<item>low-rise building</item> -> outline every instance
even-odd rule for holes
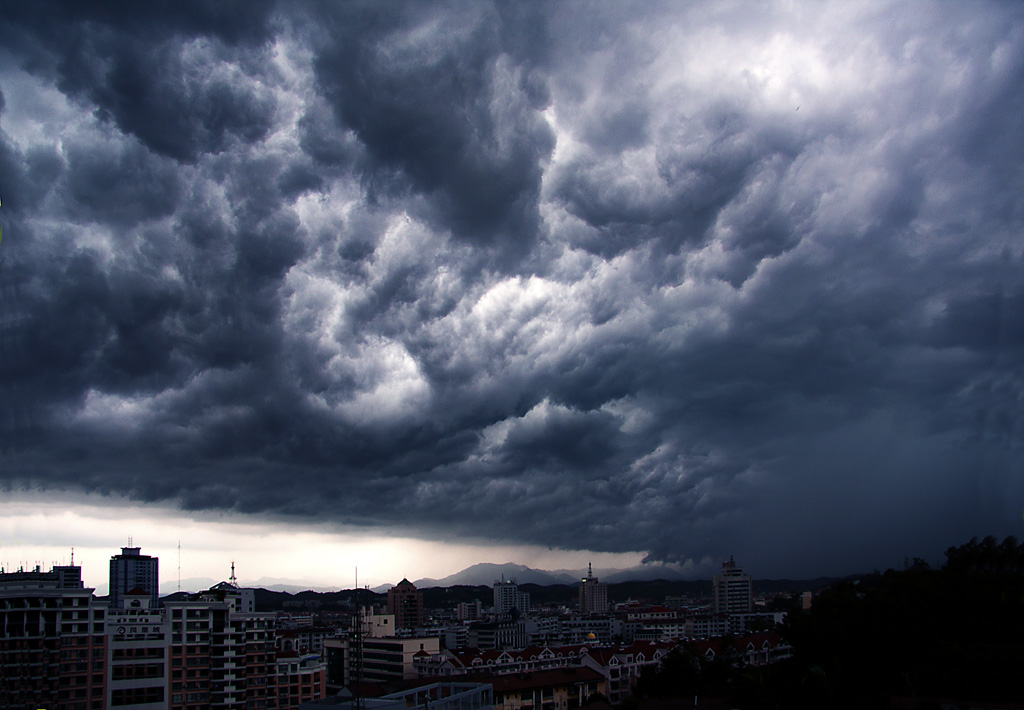
[[[606,679],[606,690],[605,695],[610,703],[617,704],[629,697],[641,671],[645,667],[658,664],[663,656],[675,647],[675,643],[638,642],[624,648],[599,648],[588,651],[581,659],[582,665],[600,673]]]
[[[729,631],[729,616],[722,614],[705,614],[687,617],[684,627],[686,637],[691,639],[704,638],[712,638],[726,635]]]
[[[324,640],[324,650],[327,673],[327,688],[329,693],[336,692],[353,683],[381,683],[417,678],[414,662],[417,654],[438,654],[440,650],[439,638],[363,638],[359,640],[348,637]]]
[[[300,704],[318,700],[326,696],[326,672],[324,663],[318,654],[302,654],[291,651],[280,651],[276,657],[276,678],[275,682],[276,698],[276,710],[297,710]]]
[[[494,695],[494,708],[504,710],[567,710],[582,706],[592,694],[607,695],[606,679],[597,671],[584,667],[560,668],[526,673],[496,676],[490,679]]]

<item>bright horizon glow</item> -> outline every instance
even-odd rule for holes
[[[628,568],[641,564],[642,552],[611,553],[470,541],[427,540],[376,530],[351,528],[337,529],[321,524],[299,525],[244,516],[220,514],[206,518],[167,508],[124,501],[119,506],[97,496],[82,496],[74,502],[20,492],[15,499],[0,502],[0,564],[6,572],[38,565],[45,571],[55,564],[70,564],[73,547],[75,564],[82,567],[83,582],[101,595],[107,593],[109,560],[132,540],[132,545],[159,559],[161,594],[177,590],[179,541],[181,546],[182,591],[198,591],[187,584],[190,579],[207,578],[216,582],[230,578],[232,561],[240,585],[297,584],[323,590],[354,589],[358,567],[358,587],[392,585],[404,577],[414,581],[425,578],[439,579],[481,562],[514,563],[545,570],[582,569],[592,562],[596,568]]]

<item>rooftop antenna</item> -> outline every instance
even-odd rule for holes
[[[231,575],[229,579],[230,583],[234,586],[237,586],[237,582],[235,574],[235,564],[233,560],[231,563]]]
[[[180,592],[181,590],[181,549],[180,538],[178,544],[178,549],[177,582],[177,591]]]
[[[71,555],[70,566],[74,566],[74,547],[71,547]]]
[[[132,536],[129,536],[128,539],[128,546],[130,549],[133,545],[133,540]]]
[[[363,624],[360,589],[358,581],[358,566],[355,566],[356,608],[355,645],[356,645],[355,664],[356,688],[354,695],[354,704],[356,710],[364,710],[365,704],[362,694],[361,689],[363,678]]]

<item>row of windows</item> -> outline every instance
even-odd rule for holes
[[[151,648],[114,648],[112,657],[114,661],[129,659],[152,658],[164,658],[164,648],[160,647],[153,647]]]
[[[117,689],[113,690],[111,696],[111,706],[120,706],[149,703],[159,703],[164,701],[164,687],[156,686],[158,687]]]
[[[145,664],[139,664],[121,665],[113,666],[111,670],[111,676],[112,680],[124,680],[142,678],[160,678],[164,677],[164,667],[162,663],[147,663]]]

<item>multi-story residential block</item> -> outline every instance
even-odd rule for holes
[[[136,710],[157,710],[167,707],[169,697],[168,688],[170,674],[169,657],[171,633],[162,610],[149,608],[150,595],[147,591],[136,588],[123,595],[121,608],[110,608],[106,615],[107,659],[108,680],[105,705],[110,708],[130,707]]]
[[[784,612],[762,612],[743,614],[732,614],[728,615],[729,633],[737,635],[743,635],[754,632],[770,630],[780,623],[785,616]]]
[[[527,645],[527,622],[523,619],[516,620],[505,620],[490,622],[475,622],[468,627],[467,640],[468,645],[474,647],[482,649],[494,649],[521,648]]]
[[[255,708],[272,708],[276,700],[275,686],[276,672],[275,620],[274,614],[234,612],[229,601],[206,599],[171,602],[165,604],[171,631],[170,662],[170,710],[191,710],[238,707]]]
[[[684,631],[686,637],[692,639],[712,638],[726,635],[729,631],[729,616],[722,614],[702,614],[688,617],[685,622]]]
[[[643,668],[659,663],[662,657],[674,647],[675,643],[637,642],[627,647],[591,649],[581,657],[582,666],[598,671],[605,679],[607,683],[605,694],[609,702],[617,705],[632,694],[632,690]]]
[[[529,645],[545,646],[543,645],[556,645],[561,643],[561,620],[558,616],[552,615],[536,616],[532,617],[527,627],[528,636],[527,641]]]
[[[353,632],[358,627],[362,635],[369,638],[394,637],[400,627],[394,614],[373,614],[371,608],[365,606],[358,615],[352,619],[352,628]]]
[[[200,592],[200,598],[205,599],[228,602],[231,612],[255,613],[255,590],[250,588],[244,588],[230,582],[220,582],[204,592]]]
[[[313,626],[302,627],[291,629],[282,629],[279,618],[277,629],[277,646],[279,651],[292,651],[302,654],[311,654],[322,655],[324,640],[338,636],[339,630],[333,627]]]
[[[579,614],[603,614],[608,612],[608,606],[607,585],[600,582],[593,574],[592,565],[588,565],[588,575],[582,579],[579,589]]]
[[[670,621],[675,620],[680,616],[677,611],[664,606],[641,606],[637,605],[627,610],[626,615],[627,620],[650,621]]]
[[[493,613],[497,619],[524,616],[528,615],[530,607],[530,598],[528,593],[520,591],[515,581],[496,580],[493,587]]]
[[[469,645],[469,637],[468,628],[465,624],[448,625],[443,629],[443,633],[439,636],[442,647],[451,649],[464,647]]]
[[[730,559],[722,564],[721,573],[713,576],[712,584],[713,588],[713,611],[717,614],[749,613],[753,611],[753,587],[751,575],[743,573],[742,569],[736,566],[734,559]]]
[[[149,595],[148,607],[154,609],[159,608],[159,558],[146,555],[141,555],[141,547],[132,547],[129,541],[129,547],[121,547],[121,554],[112,556],[110,560],[109,573],[109,598],[110,606],[115,609],[123,609],[123,596],[132,589],[144,589]]]
[[[313,702],[325,697],[326,692],[326,677],[325,664],[318,654],[301,654],[291,651],[279,651],[276,657],[276,710],[298,710],[300,703]]]
[[[56,566],[49,572],[42,572],[38,566],[32,571],[0,572],[0,708],[53,708],[57,710],[100,710],[106,707],[106,638],[104,624],[107,607],[96,602],[92,588],[83,587],[80,566]]]
[[[574,617],[561,620],[561,637],[565,643],[571,644],[590,643],[596,643],[608,644],[624,638],[625,623],[619,619],[604,617]]]
[[[684,619],[670,619],[666,620],[653,620],[641,622],[627,622],[627,627],[629,631],[626,635],[628,642],[645,641],[666,641],[682,639],[686,637],[686,623]]]
[[[482,605],[479,599],[472,602],[459,602],[456,609],[456,617],[458,621],[467,621],[478,620],[483,617]]]

